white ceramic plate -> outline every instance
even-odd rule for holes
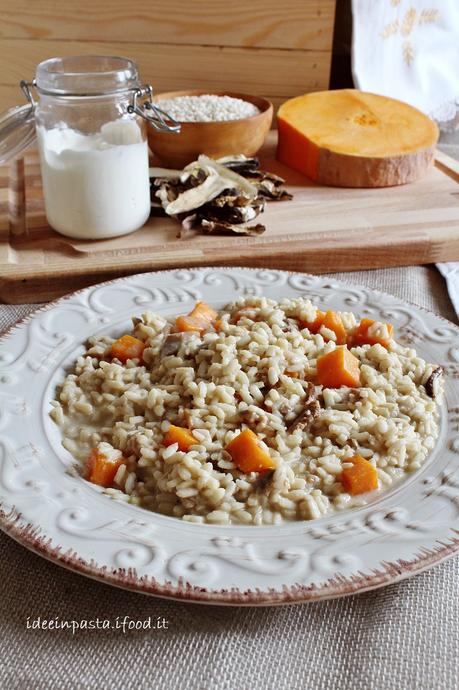
[[[329,598],[378,587],[412,575],[453,554],[459,547],[459,329],[439,317],[384,294],[321,277],[270,270],[205,268],[142,274],[91,287],[47,306],[11,329],[0,341],[0,510],[2,528],[20,543],[57,563],[102,581],[141,592],[205,603],[270,604]],[[423,468],[392,490],[381,494],[365,507],[309,522],[297,522],[274,527],[216,526],[187,523],[108,499],[89,483],[65,473],[73,459],[61,446],[59,430],[49,418],[50,402],[65,370],[83,350],[82,343],[93,333],[121,334],[130,324],[130,317],[148,309],[167,315],[187,312],[200,298],[219,308],[235,297],[262,295],[274,298],[305,295],[320,305],[394,323],[397,340],[414,345],[422,357],[445,367],[446,381],[440,438]]]

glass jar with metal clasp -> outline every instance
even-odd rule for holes
[[[147,125],[173,133],[180,131],[180,125],[152,103],[152,86],[140,84],[137,65],[127,58],[106,56],[53,57],[39,64],[33,82],[20,82],[28,101],[26,105],[14,107],[0,118],[0,163],[19,155],[36,140],[38,141],[46,215],[50,225],[61,234],[78,239],[102,239],[130,233],[143,225],[149,216],[151,207],[150,197]],[[38,97],[35,101],[34,90]]]

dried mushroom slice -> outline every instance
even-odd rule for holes
[[[161,184],[161,181],[154,179],[154,196],[159,199],[164,210],[166,206],[177,198],[179,194],[179,190],[176,185],[169,183],[171,182],[163,181]]]
[[[231,206],[246,206],[250,204],[258,201],[258,199],[253,200],[234,189],[227,189],[226,191],[208,203],[212,206],[224,207],[228,205]]]
[[[312,383],[308,382],[307,393],[306,398],[303,404],[303,409],[300,413],[287,428],[287,432],[291,433],[297,430],[303,430],[308,428],[319,415],[321,409],[319,401],[317,399],[315,388]]]
[[[152,208],[158,209],[158,204],[157,199],[159,199],[163,210],[169,215],[175,215],[192,209],[184,208],[182,212],[181,208],[190,205],[190,197],[193,206],[194,204],[193,199],[200,196],[197,192],[193,194],[188,195],[184,198],[181,196],[187,191],[199,188],[207,180],[207,175],[201,171],[196,171],[196,174],[188,174],[185,180],[180,177],[171,177],[167,176],[154,178],[151,184]],[[171,208],[179,208],[180,210],[170,211]],[[151,169],[158,173],[161,169]],[[212,195],[207,194],[207,198]],[[180,173],[181,171],[173,171]]]
[[[167,215],[174,215],[197,209],[205,204],[220,194],[226,187],[226,181],[215,172],[209,174],[203,182],[180,193],[175,200],[169,203],[165,208]]]
[[[437,398],[440,391],[440,384],[441,378],[443,374],[443,369],[440,365],[433,370],[433,371],[428,378],[424,384],[424,387],[427,395],[433,399]]]
[[[246,225],[265,210],[265,199],[281,200],[293,198],[282,187],[284,180],[277,175],[259,170],[259,162],[257,158],[248,158],[242,155],[229,156],[216,160],[201,154],[198,159],[185,167],[182,171],[151,167],[150,172],[153,178],[151,183],[152,213],[156,214],[162,209],[168,215],[176,218],[183,224],[178,236],[182,238],[189,237],[195,234],[194,229],[200,227],[205,233],[233,233],[251,236],[259,235],[266,230],[262,224],[251,226]]]
[[[257,170],[248,174],[248,178],[257,186],[259,194],[269,199],[279,201],[290,200],[294,196],[281,187],[286,182],[283,178],[273,173],[267,172],[268,171]]]
[[[197,234],[198,234],[201,221],[197,213],[188,214],[182,215],[179,219],[181,223],[181,228],[177,235],[177,238],[182,239],[187,239]]]
[[[272,182],[276,186],[281,186],[285,183],[285,179],[273,173],[266,171],[261,170],[257,170],[249,175],[250,178],[254,183],[266,181],[266,180]]]
[[[237,155],[228,156],[217,159],[217,162],[234,171],[244,176],[250,173],[256,172],[259,169],[260,165],[259,159],[255,157],[247,157],[242,154]]]
[[[257,187],[244,177],[214,160],[204,155],[199,155],[198,162],[204,169],[211,170],[220,176],[222,180],[226,181],[226,188],[234,188],[239,189],[251,198],[256,198],[258,195]]]
[[[207,205],[206,208],[201,210],[202,216],[207,220],[224,221],[233,224],[247,223],[253,220],[264,210],[265,204],[264,200],[256,200],[247,205],[234,205],[230,203],[220,206]]]
[[[259,193],[265,197],[271,200],[280,201],[287,201],[292,199],[293,195],[284,189],[279,188],[275,186],[269,181],[263,181],[259,187]]]
[[[168,333],[165,337],[160,351],[160,355],[164,357],[177,354],[182,344],[193,337],[193,333],[187,332],[182,332],[180,333]]]
[[[275,470],[268,470],[257,477],[257,478],[252,485],[255,490],[264,491],[272,481],[274,476]]]

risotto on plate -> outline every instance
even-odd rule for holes
[[[200,301],[188,315],[168,318],[149,312],[133,319],[133,329],[116,339],[103,335],[91,339],[60,387],[50,415],[62,430],[63,444],[76,460],[76,471],[113,498],[188,521],[221,524],[277,524],[285,521],[313,519],[362,504],[421,467],[438,438],[442,369],[421,359],[414,350],[398,343],[391,324],[356,317],[353,313],[318,310],[308,298],[275,300],[257,297],[235,301],[219,311]]]

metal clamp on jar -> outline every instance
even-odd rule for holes
[[[98,239],[118,236],[132,232],[144,224],[150,213],[150,195],[148,149],[146,130],[147,123],[157,129],[173,132],[180,132],[180,125],[152,103],[152,87],[140,85],[137,65],[126,57],[81,56],[49,59],[39,64],[32,84],[20,82],[29,104],[12,108],[0,119],[0,164],[20,154],[38,138],[46,216],[50,225],[61,234],[80,239]],[[32,88],[38,93],[38,103],[33,99]]]

